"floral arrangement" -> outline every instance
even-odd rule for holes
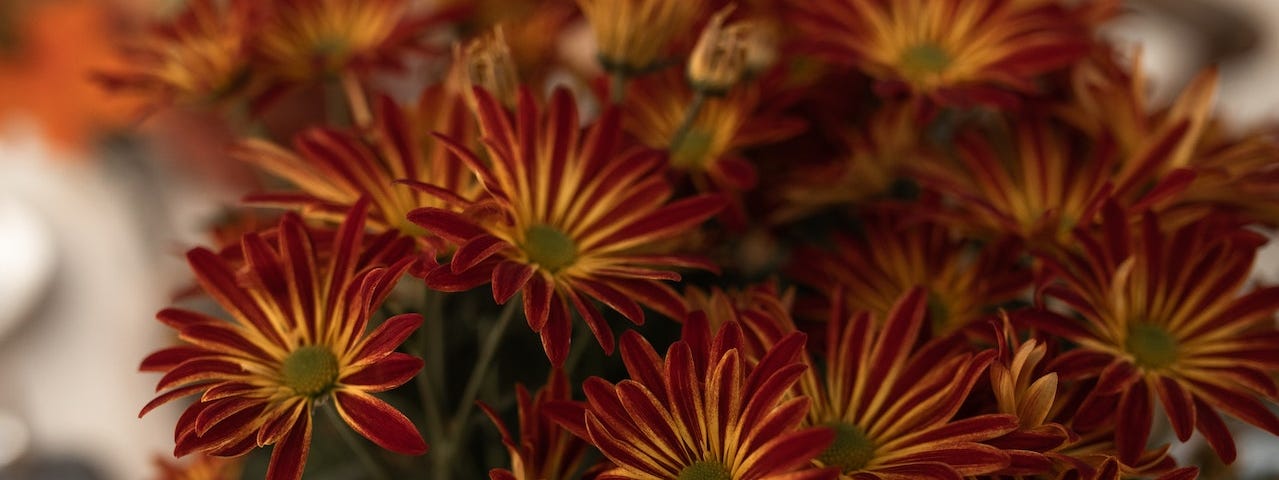
[[[160,478],[404,478],[752,480],[879,479],[1187,479],[1221,474],[1238,456],[1233,432],[1245,427],[1277,434],[1279,287],[1251,284],[1248,276],[1266,229],[1279,225],[1279,144],[1269,131],[1230,132],[1212,113],[1217,72],[1205,70],[1168,105],[1150,103],[1139,55],[1102,40],[1097,28],[1118,14],[1117,1],[1013,0],[481,0],[425,6],[406,0],[191,0],[128,47],[129,68],[100,74],[108,89],[148,99],[146,111],[182,109],[216,113],[241,136],[227,153],[263,173],[260,188],[214,229],[213,243],[186,253],[196,286],[157,316],[178,338],[145,358],[141,370],[160,374],[156,398],[141,411],[181,401],[173,454],[193,461],[162,460]],[[1192,461],[1176,461],[1168,451],[1198,433],[1208,448]]]

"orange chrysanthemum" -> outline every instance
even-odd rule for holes
[[[450,262],[433,269],[424,277],[429,287],[452,292],[491,282],[495,301],[503,303],[522,290],[524,311],[530,327],[540,334],[548,356],[557,366],[566,358],[571,327],[570,302],[580,314],[607,352],[613,351],[613,332],[590,299],[598,299],[637,324],[644,320],[641,303],[671,317],[683,317],[684,307],[679,295],[660,281],[680,279],[673,267],[714,268],[707,261],[683,256],[645,253],[641,250],[691,230],[722,208],[723,199],[706,194],[666,204],[673,191],[661,172],[661,154],[643,149],[622,149],[617,111],[607,111],[580,141],[576,108],[569,93],[558,89],[542,117],[530,93],[523,91],[514,118],[487,91],[475,90],[488,158],[484,159],[451,139],[446,142],[470,166],[492,198],[474,204],[464,213],[429,207],[412,211],[408,218],[431,232],[460,245]]]
[[[706,0],[576,0],[591,27],[597,44],[599,61],[609,71],[629,75],[645,72],[671,60],[669,56],[672,42],[689,34],[696,21],[703,15],[707,4]]]
[[[839,236],[833,252],[811,249],[800,251],[790,271],[795,279],[820,293],[823,300],[811,306],[802,306],[800,313],[815,318],[828,309],[837,295],[850,311],[867,311],[884,320],[903,294],[918,286],[926,288],[931,334],[941,336],[969,327],[982,327],[976,321],[991,314],[994,308],[1015,300],[1028,292],[1031,282],[1031,270],[1020,262],[1019,249],[1007,242],[979,247],[972,242],[957,237],[942,224],[910,219],[903,209],[886,207],[863,218],[861,235],[855,237]]]
[[[159,472],[156,480],[237,480],[241,478],[242,460],[200,455],[188,462],[180,463],[172,459],[159,456],[155,457],[155,464]]]
[[[412,261],[403,255],[409,240],[373,242],[364,249],[365,204],[357,205],[337,232],[330,251],[322,251],[316,243],[315,235],[292,213],[282,218],[274,245],[256,233],[244,235],[241,245],[246,267],[239,273],[214,253],[202,248],[192,249],[187,257],[203,289],[233,316],[231,322],[178,308],[162,310],[156,317],[179,332],[186,344],[157,351],[142,361],[142,371],[165,372],[156,389],[164,392],[144,407],[142,415],[171,400],[198,394],[198,400],[185,410],[177,424],[175,456],[196,452],[220,456],[240,456],[256,447],[274,444],[267,479],[300,479],[311,441],[313,408],[328,401],[349,426],[378,445],[403,454],[421,454],[427,449],[415,426],[395,408],[371,395],[406,383],[424,365],[421,359],[393,351],[422,323],[417,313],[391,317],[370,334],[365,332],[370,317]]]
[[[447,19],[451,12],[443,11],[432,14],[420,14],[408,0],[283,0],[274,4],[260,28],[255,46],[265,72],[280,83],[302,83],[318,80],[352,70],[363,70],[381,65],[394,66],[399,64],[396,54],[409,47],[412,41],[434,23]]]
[[[907,175],[909,166],[930,160],[937,155],[926,144],[924,136],[929,114],[918,101],[881,105],[862,127],[845,131],[841,139],[846,152],[832,162],[798,169],[780,191],[783,207],[774,217],[781,221],[791,220],[808,215],[829,207],[848,207],[869,202],[889,194]]]
[[[249,46],[254,26],[255,9],[254,2],[243,0],[193,0],[171,21],[154,26],[124,52],[131,65],[126,71],[100,74],[98,78],[109,88],[138,92],[147,97],[151,107],[174,103],[189,105],[206,105],[222,100],[248,83]]]
[[[1225,134],[1220,121],[1213,114],[1214,96],[1219,84],[1217,69],[1209,69],[1199,74],[1168,107],[1157,108],[1147,100],[1147,87],[1139,56],[1122,65],[1113,51],[1103,49],[1075,67],[1071,75],[1072,96],[1069,102],[1059,107],[1058,115],[1097,141],[1114,143],[1120,159],[1112,181],[1129,204],[1148,185],[1171,175],[1180,175],[1184,190],[1153,207],[1161,213],[1160,217],[1179,224],[1193,221],[1214,209],[1241,212],[1249,218],[1274,225],[1279,219],[1279,140],[1270,132],[1234,136]]]
[[[840,307],[833,308],[826,339],[824,375],[820,381],[800,383],[819,386],[816,390],[802,392],[813,401],[807,424],[828,426],[835,431],[835,443],[818,457],[820,465],[838,466],[846,478],[921,479],[950,479],[999,471],[1009,465],[1010,456],[1000,449],[982,443],[1017,429],[1017,419],[1014,415],[994,414],[958,419],[953,418],[996,353],[988,350],[979,354],[940,355],[940,350],[914,348],[922,327],[926,305],[924,289],[913,289],[897,302],[879,327],[873,316],[866,311],[849,318]]]
[[[1186,440],[1197,429],[1226,463],[1235,460],[1235,444],[1218,412],[1223,412],[1279,435],[1279,420],[1262,401],[1274,402],[1279,392],[1272,377],[1279,369],[1279,333],[1271,317],[1279,308],[1279,287],[1261,288],[1239,297],[1258,248],[1266,238],[1217,217],[1164,232],[1153,214],[1146,214],[1138,231],[1131,233],[1124,214],[1113,202],[1105,209],[1105,228],[1099,233],[1082,232],[1076,237],[1084,250],[1050,262],[1064,283],[1046,286],[1044,293],[1069,305],[1080,317],[1074,318],[1048,313],[1024,316],[1033,326],[1075,342],[1080,347],[1060,355],[1051,366],[1065,380],[1096,379],[1096,383],[1073,417],[1075,429],[1085,432],[1117,421],[1115,436],[1119,460],[1131,465],[1144,450],[1155,417],[1154,400],[1157,396],[1179,439]]]
[[[613,385],[595,376],[582,385],[587,398],[586,404],[561,402],[551,411],[556,420],[598,448],[617,467],[602,474],[600,478],[648,480],[670,479],[741,480],[772,479],[798,480],[835,479],[835,470],[811,468],[812,459],[830,444],[833,432],[825,428],[798,428],[810,404],[807,397],[787,397],[787,392],[805,370],[802,360],[805,338],[802,333],[792,333],[782,338],[756,362],[745,359],[742,331],[737,322],[726,322],[713,338],[706,319],[700,313],[692,315],[684,325],[682,340],[672,344],[663,360],[646,340],[631,330],[622,337],[622,356],[631,378]]]
[[[254,203],[300,208],[304,216],[332,222],[340,221],[360,198],[371,200],[368,228],[377,233],[395,230],[415,236],[436,249],[445,248],[438,238],[429,235],[407,219],[408,211],[425,206],[448,207],[471,201],[480,195],[480,187],[466,166],[433,137],[417,134],[420,130],[439,131],[465,142],[473,141],[475,128],[461,96],[432,90],[434,112],[431,118],[416,119],[423,125],[413,125],[399,106],[388,97],[380,97],[375,110],[375,121],[366,135],[328,128],[313,128],[298,135],[294,141],[295,153],[263,140],[249,139],[239,145],[234,153],[241,159],[287,180],[301,191],[261,193],[248,196],[247,200]]]
[[[1070,11],[1057,1],[949,0],[792,0],[795,20],[803,43],[815,53],[835,62],[855,65],[892,90],[904,90],[945,103],[1008,103],[1015,100],[1014,92],[1034,91],[1036,76],[1066,66],[1086,54],[1090,40],[1090,31],[1080,12]]]
[[[754,166],[740,155],[742,149],[783,140],[799,133],[804,127],[804,122],[795,118],[789,118],[763,104],[764,86],[757,83],[739,86],[722,97],[706,98],[698,113],[681,133],[681,127],[693,101],[694,94],[682,72],[673,70],[668,73],[641,78],[631,83],[626,102],[625,128],[648,147],[668,151],[668,161],[673,170],[690,178],[701,190],[739,191],[753,188],[758,180]]]
[[[511,469],[494,468],[490,472],[490,480],[568,480],[573,478],[585,453],[586,443],[554,422],[547,412],[550,403],[572,400],[567,377],[562,369],[554,368],[546,385],[533,396],[523,385],[515,386],[519,412],[519,437],[514,437],[495,411],[481,403],[481,407],[501,432],[503,442],[511,457]]]

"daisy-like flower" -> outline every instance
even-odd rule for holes
[[[571,328],[570,304],[578,311],[606,351],[613,351],[613,333],[592,299],[597,299],[637,324],[643,321],[642,304],[670,317],[681,318],[685,312],[681,297],[661,281],[680,279],[675,267],[714,268],[706,261],[690,257],[642,251],[658,242],[683,234],[718,212],[725,204],[719,196],[703,195],[667,203],[673,192],[662,173],[660,153],[639,149],[622,149],[617,111],[608,111],[580,138],[576,108],[570,95],[564,90],[555,91],[543,116],[528,90],[523,91],[513,118],[488,91],[475,90],[487,160],[452,140],[445,141],[473,169],[491,198],[470,206],[465,213],[429,207],[410,212],[409,219],[459,246],[449,262],[431,270],[424,279],[431,288],[447,291],[466,290],[491,281],[495,301],[503,303],[522,290],[524,311],[530,327],[541,336],[548,358],[557,366],[566,359]]]
[[[275,4],[261,27],[255,47],[266,71],[280,83],[306,83],[354,70],[365,70],[373,67],[399,65],[394,54],[409,47],[412,40],[433,24],[449,18],[452,12],[446,10],[433,13],[419,13],[409,0],[284,0]]]
[[[1034,91],[1037,76],[1068,65],[1086,53],[1090,42],[1090,31],[1078,12],[1070,11],[1056,1],[950,0],[792,0],[794,20],[807,48],[834,62],[854,65],[880,81],[885,88],[906,91],[944,103],[983,103],[1006,104],[1016,100],[1015,92]]]
[[[241,478],[242,462],[238,459],[233,459],[203,455],[199,455],[187,462],[180,462],[164,456],[157,456],[154,461],[158,471],[157,480],[236,480]]]
[[[651,70],[670,60],[669,55],[672,42],[688,35],[694,25],[704,14],[707,4],[706,0],[576,0],[591,27],[597,44],[598,58],[605,70],[624,75],[634,75]]]
[[[739,155],[742,149],[787,139],[801,132],[805,125],[800,119],[783,117],[780,112],[770,111],[764,103],[763,86],[755,84],[739,86],[723,97],[706,98],[691,122],[685,125],[684,119],[693,102],[694,94],[681,72],[673,71],[664,74],[649,76],[632,82],[626,103],[625,128],[647,146],[668,151],[668,163],[676,171],[688,177],[703,190],[738,191],[753,188],[758,180],[754,166]]]
[[[1120,157],[1112,182],[1124,201],[1132,204],[1147,185],[1170,176],[1179,177],[1185,189],[1153,206],[1163,219],[1181,224],[1192,221],[1215,209],[1231,210],[1274,226],[1279,219],[1279,142],[1271,132],[1227,135],[1213,113],[1215,93],[1220,82],[1216,69],[1205,70],[1192,80],[1169,106],[1158,108],[1147,100],[1148,87],[1139,56],[1122,65],[1114,52],[1102,49],[1074,68],[1071,77],[1072,96],[1069,102],[1059,107],[1059,116],[1097,140],[1114,143]]]
[[[830,427],[835,433],[834,443],[818,457],[820,464],[838,467],[846,478],[925,479],[948,479],[996,472],[1010,465],[1010,456],[1000,449],[981,443],[1014,431],[1019,423],[1014,415],[993,414],[957,419],[953,418],[996,353],[988,350],[978,354],[928,355],[938,350],[915,350],[927,307],[924,289],[913,289],[900,299],[879,326],[867,311],[850,317],[838,305],[833,309],[826,336],[824,374],[817,390],[802,392],[814,402],[806,423]]]
[[[601,474],[601,478],[648,480],[678,479],[682,480],[835,479],[837,471],[810,467],[813,458],[830,444],[833,432],[826,428],[798,428],[810,404],[805,397],[788,397],[787,392],[806,370],[802,360],[805,336],[798,332],[785,336],[756,362],[746,360],[739,324],[726,321],[713,337],[705,316],[695,312],[685,323],[681,340],[670,346],[663,360],[646,340],[630,330],[622,338],[622,356],[631,377],[614,385],[595,376],[584,381],[585,403],[557,403],[551,414],[562,424],[597,447],[617,467]]]
[[[172,20],[152,27],[135,44],[127,46],[125,53],[131,66],[124,72],[100,73],[97,77],[107,88],[137,92],[147,97],[150,108],[175,103],[185,105],[209,105],[224,99],[248,84],[249,41],[254,29],[254,2],[243,0],[193,0]]]
[[[814,305],[801,305],[799,313],[812,318],[820,318],[838,296],[851,312],[867,311],[884,320],[903,294],[918,286],[925,287],[931,333],[938,337],[969,327],[981,327],[981,333],[988,333],[978,320],[990,315],[995,307],[1016,300],[1028,291],[1032,280],[1029,268],[1020,264],[1019,251],[1014,242],[995,243],[981,247],[956,236],[942,224],[909,218],[907,212],[900,208],[886,206],[862,218],[862,235],[855,237],[841,236],[836,239],[833,253],[812,248],[800,252],[790,270],[795,279],[820,293],[823,298]]]
[[[516,385],[519,419],[519,436],[515,438],[496,412],[481,402],[481,407],[501,433],[503,442],[511,457],[511,469],[496,468],[490,471],[490,480],[569,480],[573,478],[585,453],[586,443],[553,421],[547,412],[547,406],[553,402],[570,401],[571,395],[568,380],[562,369],[554,368],[545,386],[532,396],[523,385]]]
[[[427,449],[415,426],[402,414],[370,393],[389,390],[410,380],[423,364],[421,359],[393,351],[422,323],[419,314],[392,316],[371,333],[365,331],[371,316],[412,261],[392,252],[404,250],[405,241],[364,243],[365,207],[360,203],[337,231],[331,252],[320,252],[312,233],[295,214],[282,218],[274,245],[255,233],[244,235],[241,246],[247,267],[239,273],[210,250],[195,248],[186,255],[202,288],[232,316],[231,322],[186,310],[164,309],[156,317],[177,331],[186,344],[157,351],[142,361],[143,371],[165,372],[156,389],[163,392],[143,408],[141,416],[164,403],[197,394],[198,400],[187,408],[177,423],[175,457],[195,452],[219,456],[239,456],[259,446],[274,445],[267,479],[300,479],[308,455],[314,408],[329,402],[341,418],[357,432],[383,448],[403,454],[421,454]]]
[[[361,197],[370,199],[369,229],[376,233],[396,230],[416,237],[435,250],[442,250],[446,245],[406,219],[408,212],[425,205],[446,208],[475,199],[480,193],[480,187],[467,167],[436,139],[414,134],[420,129],[438,130],[468,143],[474,136],[474,127],[461,96],[432,92],[433,117],[418,120],[424,124],[415,126],[398,105],[388,97],[380,97],[375,108],[375,121],[366,135],[329,128],[314,128],[297,135],[293,152],[265,140],[249,139],[241,143],[234,152],[237,157],[286,180],[299,190],[251,194],[245,199],[253,203],[300,209],[305,217],[336,223],[341,221]]]
[[[846,130],[841,138],[845,152],[833,162],[800,168],[781,188],[780,193],[784,206],[774,216],[779,221],[793,220],[830,207],[851,206],[868,202],[888,194],[897,183],[907,176],[907,166],[928,161],[937,154],[925,145],[924,131],[929,121],[927,111],[920,102],[909,101],[880,105],[862,127]]]
[[[1064,282],[1044,287],[1043,293],[1069,305],[1079,316],[1068,317],[1047,312],[1024,317],[1035,327],[1077,343],[1080,347],[1060,355],[1051,366],[1065,380],[1096,379],[1074,417],[1073,427],[1084,432],[1116,421],[1115,441],[1120,461],[1132,465],[1144,450],[1155,415],[1154,402],[1157,397],[1179,440],[1186,441],[1197,429],[1227,464],[1235,459],[1235,444],[1219,413],[1224,413],[1279,435],[1279,421],[1262,400],[1274,402],[1279,392],[1272,377],[1279,368],[1279,334],[1271,317],[1279,308],[1279,287],[1265,287],[1240,296],[1258,248],[1267,240],[1218,216],[1164,232],[1154,214],[1145,214],[1139,230],[1131,233],[1124,213],[1112,202],[1106,207],[1104,229],[1097,233],[1081,232],[1077,237],[1084,250],[1048,260]]]

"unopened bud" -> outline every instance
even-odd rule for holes
[[[509,48],[501,28],[497,27],[491,32],[468,42],[464,48],[455,48],[455,61],[460,62],[465,70],[465,82],[468,86],[464,90],[468,102],[474,109],[474,98],[469,86],[478,86],[487,90],[508,107],[514,107],[519,83],[517,70]]]
[[[731,28],[725,28],[723,24],[732,9],[731,5],[714,15],[703,31],[692,53],[687,66],[687,76],[694,89],[712,95],[722,95],[740,80],[746,71],[746,61],[747,57],[746,46],[740,35],[734,35]]]

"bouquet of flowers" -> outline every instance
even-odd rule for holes
[[[143,359],[141,370],[159,373],[158,396],[141,411],[181,401],[173,455],[194,460],[164,462],[160,478],[407,478],[743,480],[1033,478],[1075,479],[1196,478],[1234,462],[1239,427],[1277,433],[1279,288],[1247,281],[1265,229],[1279,225],[1279,144],[1270,130],[1230,131],[1212,114],[1217,71],[1204,70],[1168,106],[1150,103],[1138,53],[1100,38],[1096,29],[1119,13],[1115,0],[480,0],[422,5],[409,0],[192,0],[129,45],[129,68],[100,74],[105,87],[148,99],[146,112],[174,108],[215,113],[241,135],[228,154],[262,172],[260,188],[213,230],[212,242],[186,254],[196,284],[157,316],[178,338]],[[1176,461],[1168,451],[1197,432],[1208,446],[1201,455]]]

